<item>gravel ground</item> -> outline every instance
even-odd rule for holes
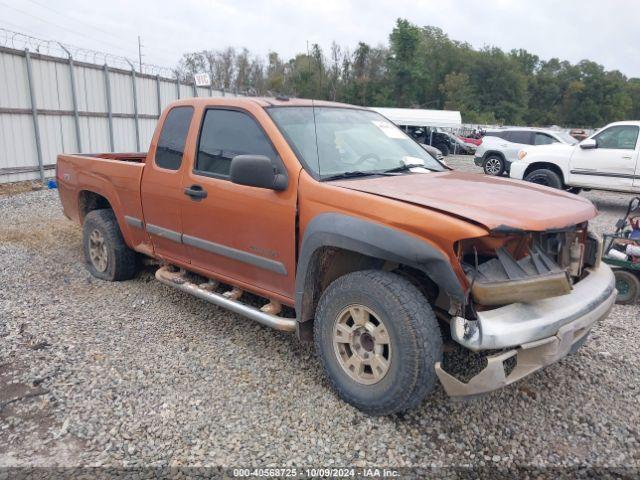
[[[0,397],[0,466],[65,466],[88,465],[144,466],[222,465],[229,466],[348,466],[561,466],[637,467],[640,462],[640,380],[637,324],[640,310],[639,306],[615,306],[610,316],[595,328],[587,344],[576,354],[507,388],[468,402],[449,400],[441,387],[418,409],[407,414],[381,418],[369,418],[337,398],[330,389],[311,346],[299,343],[294,336],[273,331],[155,282],[149,270],[131,282],[109,283],[93,279],[82,265],[81,230],[62,215],[56,192],[44,190],[0,198]],[[602,213],[593,223],[596,232],[609,231],[628,203],[629,195],[590,192],[584,195],[596,203]],[[476,171],[470,156],[449,159],[453,167]]]

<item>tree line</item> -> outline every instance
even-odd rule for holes
[[[506,52],[497,47],[473,48],[470,44],[450,39],[441,29],[431,26],[419,27],[404,19],[398,19],[389,37],[388,45],[372,46],[360,41],[353,51],[333,43],[327,53],[315,43],[305,52],[285,61],[277,52],[271,52],[265,57],[252,55],[247,49],[206,50],[185,54],[176,69],[176,75],[189,80],[195,72],[209,72],[214,88],[254,95],[284,95],[337,101],[368,106],[405,107],[460,110],[465,123],[581,127],[598,127],[616,120],[640,119],[640,79],[627,77],[617,70],[608,71],[593,61],[583,60],[576,64],[554,58],[545,60],[521,48]]]

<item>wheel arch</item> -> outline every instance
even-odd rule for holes
[[[335,279],[347,273],[359,270],[372,269],[381,269],[389,263],[412,269],[421,272],[439,288],[453,298],[462,301],[464,297],[464,290],[453,269],[447,256],[438,248],[424,241],[397,230],[383,225],[338,213],[327,213],[316,216],[306,228],[301,246],[296,275],[296,311],[298,323],[298,334],[301,339],[308,340],[310,329],[301,325],[313,319],[318,302],[325,288]]]
[[[97,210],[109,209],[113,211],[116,221],[125,240],[125,244],[130,248],[135,248],[132,243],[130,234],[127,234],[127,226],[124,218],[121,212],[121,208],[120,204],[113,200],[113,197],[96,189],[83,189],[78,192],[77,202],[78,210],[78,220],[81,225],[84,224],[86,215],[92,211]]]
[[[484,163],[488,157],[489,157],[494,155],[500,157],[505,164],[505,168],[506,166],[506,158],[503,153],[498,150],[491,149],[484,152],[484,153],[482,157]]]
[[[546,169],[550,170],[559,175],[562,182],[563,186],[566,185],[566,178],[561,168],[557,165],[553,163],[547,162],[533,162],[526,168],[522,178],[526,178],[530,173],[536,170],[542,169]]]
[[[99,193],[89,190],[81,190],[78,194],[78,212],[80,223],[84,223],[84,219],[88,213],[94,210],[107,209],[113,210],[113,206],[107,197]]]

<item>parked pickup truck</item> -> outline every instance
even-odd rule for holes
[[[560,189],[565,189],[576,192],[582,189],[595,189],[634,193],[640,192],[640,120],[611,123],[576,145],[554,144],[535,147],[524,147],[518,154],[518,159],[511,164],[510,177]]]
[[[163,112],[147,154],[59,155],[56,174],[65,215],[82,225],[84,254],[89,272],[104,280],[126,280],[135,276],[141,257],[150,257],[160,264],[155,276],[160,282],[280,330],[295,331],[301,340],[313,341],[331,384],[343,399],[370,414],[387,414],[416,407],[434,388],[438,378],[447,393],[454,396],[476,395],[505,386],[571,353],[583,343],[593,325],[608,314],[616,296],[612,271],[600,261],[600,243],[588,230],[588,221],[598,213],[588,200],[543,186],[449,170],[383,116],[366,109],[342,104],[304,100],[247,98],[243,99],[199,98],[174,102]],[[443,360],[443,349],[484,355],[484,368],[459,372]]]

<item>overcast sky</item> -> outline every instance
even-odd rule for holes
[[[217,49],[229,46],[246,47],[255,54],[265,54],[272,49],[287,58],[306,49],[306,42],[320,44],[327,52],[332,39],[342,46],[353,48],[360,40],[375,45],[386,42],[397,17],[405,18],[417,25],[433,25],[441,28],[453,39],[465,41],[478,48],[491,44],[506,49],[523,48],[545,59],[557,57],[575,62],[587,58],[602,64],[608,69],[617,69],[629,76],[640,77],[640,9],[634,1],[610,0],[517,1],[513,0],[385,0],[373,1],[321,0],[317,1],[295,0],[250,1],[236,0],[113,0],[107,1],[41,0],[0,0],[0,27],[24,32],[36,36],[130,57],[137,60],[137,35],[142,37],[144,61],[170,67],[175,65],[183,52],[205,49]]]

